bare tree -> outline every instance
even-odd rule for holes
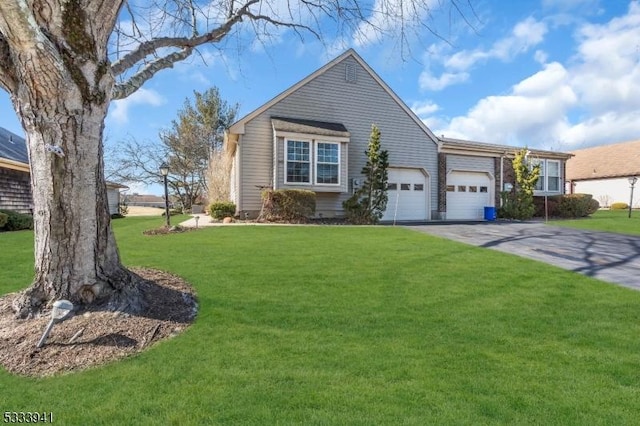
[[[410,31],[419,33],[430,30],[432,3],[422,0],[377,0],[370,2],[355,0],[160,0],[136,3],[119,0],[1,0],[0,5],[0,87],[9,93],[26,135],[30,159],[34,207],[35,247],[35,276],[32,285],[16,300],[15,307],[21,317],[34,313],[44,304],[54,299],[67,298],[77,303],[107,303],[113,309],[141,310],[144,301],[132,273],[122,266],[110,224],[104,178],[103,141],[104,121],[110,101],[131,95],[157,73],[191,56],[199,45],[217,45],[236,32],[245,40],[251,35],[264,39],[275,32],[292,31],[301,37],[308,33],[322,39],[324,28],[361,37],[382,36],[394,30],[402,45]],[[464,18],[470,0],[438,0]]]
[[[202,93],[194,91],[194,102],[186,99],[183,108],[179,110],[177,119],[172,121],[172,127],[159,133],[160,144],[150,143],[142,143],[134,139],[122,142],[109,151],[107,172],[110,179],[131,183],[132,182],[148,184],[156,183],[162,180],[159,170],[161,163],[167,163],[169,167],[168,184],[171,194],[177,196],[184,209],[191,209],[192,204],[202,201],[207,197],[207,170],[211,163],[210,159],[215,158],[212,154],[222,150],[223,130],[235,121],[238,106],[230,104],[222,99],[217,88],[213,87]]]

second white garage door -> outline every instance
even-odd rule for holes
[[[429,219],[427,207],[427,203],[429,191],[427,178],[423,172],[419,169],[388,168],[388,199],[387,208],[384,215],[381,220],[386,221],[423,221]]]
[[[487,173],[477,172],[459,172],[453,171],[447,175],[446,202],[447,209],[446,216],[446,220],[480,220],[484,218],[484,207],[494,205],[491,196],[491,179]]]

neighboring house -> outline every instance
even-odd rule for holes
[[[159,208],[165,208],[165,202],[164,197],[153,195],[130,194],[125,196],[125,203],[129,206],[156,207]]]
[[[0,209],[6,210],[10,210],[22,213],[32,213],[32,198],[30,182],[30,177],[29,160],[25,140],[19,136],[5,129],[0,127]]]
[[[567,164],[567,192],[576,193],[587,193],[600,202],[600,207],[608,207],[615,202],[623,202],[628,204],[630,200],[630,188],[629,177],[640,177],[640,141],[632,141],[577,150],[572,152],[574,156]],[[640,190],[634,198],[633,207],[640,207]],[[640,181],[635,187],[640,187]]]
[[[237,213],[244,217],[257,217],[262,207],[261,192],[265,189],[307,189],[317,193],[316,215],[320,217],[337,217],[345,215],[342,204],[363,181],[361,171],[366,162],[366,151],[373,123],[380,129],[382,149],[389,151],[388,205],[382,221],[421,221],[443,219],[477,220],[483,218],[483,208],[499,206],[499,189],[508,181],[504,170],[517,148],[442,138],[438,138],[368,65],[355,51],[351,49],[233,124],[226,135],[227,148],[233,157],[231,176],[231,197],[237,208]],[[549,157],[549,178],[545,178],[539,195],[562,193],[564,162],[569,155],[536,150],[532,158],[544,161]]]
[[[16,211],[22,213],[33,214],[33,210],[28,152],[25,139],[5,129],[0,127],[0,209]],[[107,181],[107,192],[110,214],[119,213],[120,193],[119,189],[128,187]]]

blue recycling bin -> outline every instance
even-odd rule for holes
[[[495,221],[496,219],[496,211],[495,207],[491,207],[487,206],[485,207],[484,208],[484,219],[487,221]]]

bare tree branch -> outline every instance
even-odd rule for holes
[[[124,83],[118,84],[115,85],[112,92],[112,99],[122,99],[130,95],[140,88],[145,82],[153,77],[158,71],[169,68],[172,68],[174,64],[183,60],[192,54],[193,50],[192,48],[187,48],[180,51],[172,53],[149,64],[139,72],[134,75]]]

